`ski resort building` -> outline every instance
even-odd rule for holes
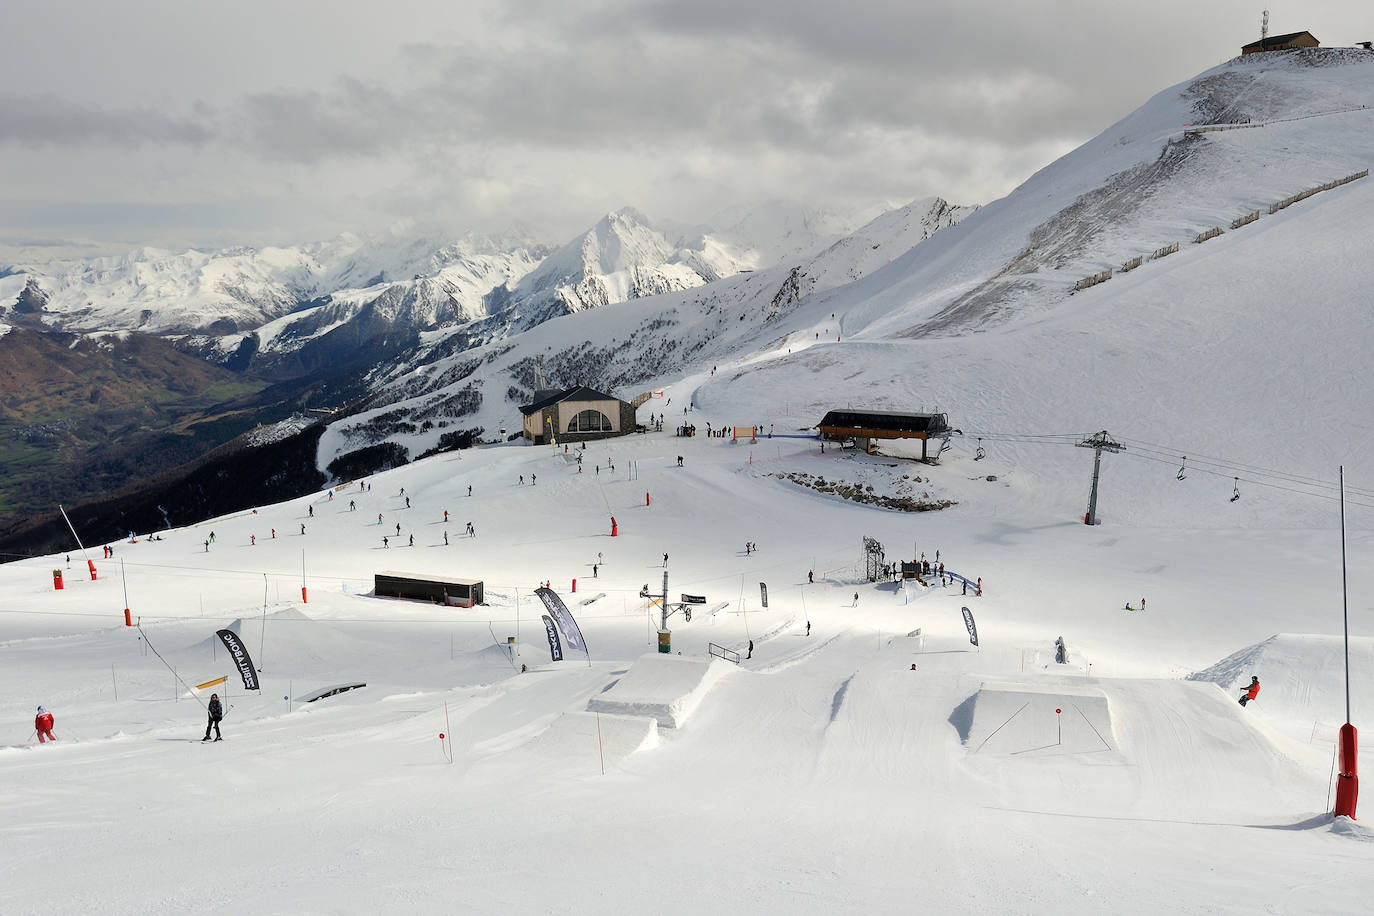
[[[875,440],[896,439],[917,439],[922,441],[922,460],[929,460],[927,442],[931,439],[947,440],[952,432],[946,415],[941,413],[906,413],[879,411],[846,410],[830,410],[817,425],[821,438],[842,441],[853,440],[870,453],[875,450]]]
[[[1276,36],[1267,36],[1257,41],[1244,45],[1241,50],[1242,56],[1254,53],[1318,47],[1320,43],[1308,30]]]
[[[582,386],[566,389],[557,389],[536,392],[534,402],[521,407],[524,437],[536,445],[549,443],[551,438],[563,442],[578,442],[615,437],[631,433],[636,429],[635,406],[613,396]]]

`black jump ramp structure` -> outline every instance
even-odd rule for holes
[[[389,597],[425,601],[449,606],[468,607],[484,604],[484,584],[482,580],[453,577],[440,578],[423,574],[393,571],[375,572],[373,596],[378,597]]]

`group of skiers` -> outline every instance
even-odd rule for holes
[[[52,731],[55,723],[53,714],[40,704],[37,708],[37,712],[34,722],[34,728],[40,744],[58,740]],[[217,693],[213,693],[207,707],[208,717],[206,730],[203,741],[211,741],[210,734],[212,728],[215,733],[215,741],[222,740],[220,729],[220,723],[223,718],[224,713],[222,705]]]

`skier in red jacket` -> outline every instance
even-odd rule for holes
[[[1260,689],[1260,685],[1257,676],[1252,676],[1252,680],[1245,693],[1239,700],[1240,705],[1245,706],[1248,702],[1256,699]]]
[[[54,717],[43,706],[39,706],[35,720],[35,727],[40,743],[57,740],[52,733],[52,729],[54,724]]]

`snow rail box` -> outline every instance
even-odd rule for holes
[[[389,597],[428,601],[449,606],[470,607],[484,603],[484,586],[481,580],[458,578],[441,579],[400,572],[390,571],[375,573],[374,597]]]

